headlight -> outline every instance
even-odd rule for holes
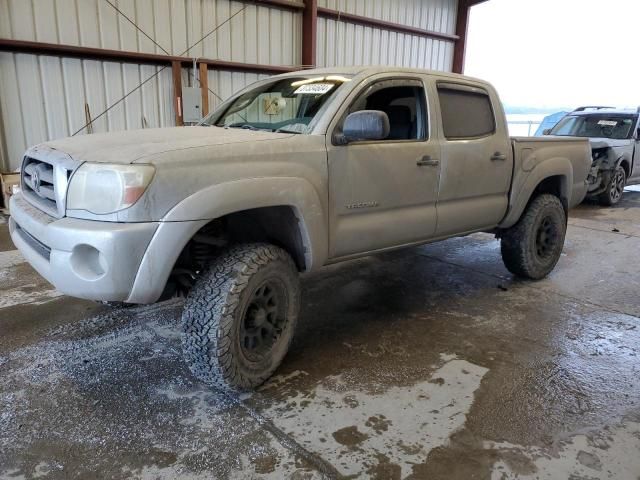
[[[67,209],[85,210],[97,214],[113,213],[130,207],[143,195],[154,175],[156,169],[149,165],[121,165],[94,163],[84,163],[76,171],[72,177],[69,186],[67,196]]]

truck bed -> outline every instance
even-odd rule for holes
[[[514,162],[514,177],[512,182],[510,204],[512,208],[522,203],[522,199],[518,198],[518,192],[526,190],[525,185],[538,183],[536,177],[545,175],[546,168],[553,165],[564,171],[570,184],[565,185],[568,201],[567,207],[570,208],[580,203],[586,194],[587,190],[586,179],[592,162],[591,157],[591,149],[588,139],[575,137],[510,137],[512,146]],[[543,163],[540,168],[534,168]]]

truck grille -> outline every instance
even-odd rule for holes
[[[64,215],[64,199],[66,195],[66,188],[71,171],[60,165],[56,165],[42,160],[27,156],[24,158],[22,168],[22,187],[24,196],[34,205],[52,216],[60,218]]]

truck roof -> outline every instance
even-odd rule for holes
[[[445,78],[456,79],[464,79],[478,83],[489,85],[487,81],[473,77],[457,74],[434,70],[414,68],[399,67],[379,65],[364,65],[360,66],[338,67],[327,67],[301,70],[279,75],[277,77],[285,77],[297,75],[312,75],[316,74],[321,75],[333,74],[340,75],[358,75],[369,76],[381,73],[401,73],[424,74]]]
[[[597,115],[622,115],[626,116],[633,115],[638,115],[640,109],[623,108],[607,107],[581,107],[569,113],[568,115],[576,115],[580,116]]]

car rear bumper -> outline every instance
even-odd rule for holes
[[[64,294],[85,299],[111,301],[125,301],[131,297],[138,271],[148,247],[158,227],[159,222],[123,223],[93,221],[68,218],[56,219],[35,208],[25,200],[21,194],[11,196],[9,228],[12,240],[25,258],[47,281]]]

